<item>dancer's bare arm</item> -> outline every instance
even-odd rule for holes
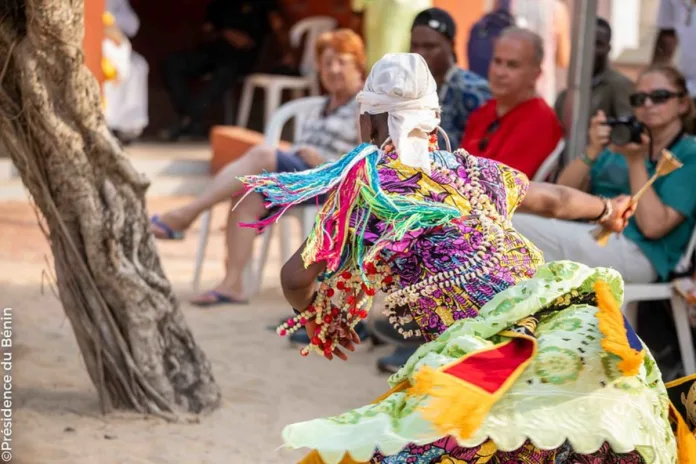
[[[569,187],[541,182],[531,182],[529,189],[518,211],[549,217],[568,220],[596,220],[604,214],[605,204],[603,199]],[[602,225],[616,232],[621,232],[625,227],[628,219],[632,213],[633,209],[629,211],[630,197],[626,196],[620,196],[611,200],[613,213]]]
[[[316,284],[317,277],[325,270],[326,266],[324,262],[311,264],[309,267],[305,268],[301,254],[305,247],[305,242],[285,264],[281,271],[281,283],[284,295],[293,308],[301,311],[308,307],[312,302]]]
[[[313,302],[317,279],[322,272],[327,268],[324,262],[311,264],[306,269],[301,255],[305,247],[305,242],[302,245],[283,267],[281,271],[281,283],[285,297],[292,307],[300,311],[304,310]],[[340,343],[347,351],[354,351],[354,344],[360,343],[360,339],[354,331],[351,331],[350,337],[340,341]],[[317,325],[312,321],[308,321],[305,325],[308,336],[312,339]],[[347,360],[347,356],[339,348],[335,348],[333,355],[326,356],[330,361],[335,356],[343,360]]]

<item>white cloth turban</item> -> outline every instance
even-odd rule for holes
[[[387,54],[374,65],[367,79],[363,90],[357,96],[361,114],[366,113],[372,114],[389,113],[388,120],[389,134],[403,164],[421,169],[430,175],[430,158],[428,152],[428,142],[429,134],[436,129],[440,122],[439,115],[440,107],[436,84],[424,59],[418,54],[401,53],[397,54]]]

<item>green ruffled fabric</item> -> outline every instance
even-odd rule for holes
[[[540,449],[555,449],[567,439],[578,453],[589,454],[595,452],[607,441],[617,454],[638,450],[648,463],[676,463],[676,443],[668,421],[668,397],[657,365],[648,352],[639,374],[634,377],[622,377],[617,366],[619,358],[603,351],[600,345],[602,335],[597,326],[596,307],[577,304],[543,317],[537,329],[539,352],[528,368],[490,412],[478,432],[468,439],[458,441],[461,447],[474,447],[491,438],[502,452],[516,450],[528,439]],[[441,367],[469,353],[499,342],[503,339],[496,334],[528,316],[538,313],[558,298],[573,290],[591,294],[595,281],[606,281],[617,301],[623,301],[623,282],[617,271],[601,268],[592,269],[577,263],[563,261],[546,264],[539,269],[535,277],[500,293],[481,309],[478,317],[456,322],[437,339],[422,346],[390,380],[392,386],[411,378],[422,366]],[[419,408],[428,401],[427,397],[395,393],[379,403],[363,407],[338,416],[290,425],[284,429],[283,436],[287,447],[316,449],[327,464],[337,464],[347,451],[357,461],[369,461],[376,449],[387,455],[396,453],[409,443],[426,444],[442,438],[420,414]]]

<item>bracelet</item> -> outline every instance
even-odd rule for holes
[[[580,157],[581,161],[586,165],[589,167],[592,167],[596,161],[596,159],[594,160],[590,158],[589,157],[586,153],[583,153]]]
[[[602,197],[599,198],[604,202],[604,208],[601,214],[595,219],[590,222],[596,224],[600,224],[610,218],[613,214],[613,205],[609,199]]]

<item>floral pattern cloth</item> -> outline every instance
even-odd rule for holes
[[[453,205],[463,212],[464,219],[433,229],[412,231],[379,251],[394,275],[394,293],[445,272],[455,276],[447,285],[424,289],[415,301],[406,301],[403,309],[415,319],[428,340],[389,381],[392,387],[413,382],[413,375],[423,366],[439,368],[502,340],[498,333],[531,315],[541,314],[555,304],[557,311],[540,319],[537,329],[539,352],[527,369],[495,405],[476,434],[465,440],[439,435],[419,411],[429,398],[395,390],[379,402],[333,417],[289,425],[282,433],[287,447],[315,449],[324,464],[338,464],[348,453],[354,461],[378,464],[469,464],[500,463],[553,464],[563,462],[676,463],[676,444],[668,419],[668,397],[654,360],[647,354],[639,376],[624,378],[617,367],[618,358],[602,350],[594,306],[586,301],[598,279],[608,282],[618,302],[624,297],[621,277],[613,271],[564,262],[544,265],[540,252],[511,226],[510,219],[527,192],[528,180],[523,174],[490,160],[473,157],[464,152],[433,151],[431,175],[402,165],[395,153],[387,153],[380,164],[379,177],[382,188],[390,194]],[[363,235],[368,248],[380,236],[389,233],[389,227],[372,216]],[[370,212],[356,210],[353,225]]]
[[[676,442],[669,420],[669,398],[654,360],[647,351],[640,372],[634,377],[623,376],[618,367],[620,359],[602,349],[595,304],[591,302],[595,282],[607,282],[617,302],[623,299],[621,275],[610,269],[593,269],[570,261],[542,264],[535,276],[501,292],[482,307],[476,317],[457,321],[435,340],[423,345],[389,381],[393,387],[412,382],[415,374],[423,367],[441,368],[467,355],[501,342],[500,332],[532,314],[539,318],[536,334],[539,348],[536,356],[507,392],[496,402],[477,431],[469,439],[442,437],[421,414],[420,410],[430,399],[396,390],[376,403],[336,416],[290,425],[283,432],[284,441],[292,447],[307,447],[317,450],[324,464],[338,464],[347,451],[354,461],[378,464],[502,463],[553,464],[557,462],[676,463]],[[562,461],[568,455],[577,460]]]
[[[489,441],[477,448],[461,448],[453,438],[448,437],[427,445],[410,447],[407,452],[402,452],[395,456],[385,457],[378,453],[373,458],[373,464],[414,464],[418,463],[435,464],[535,464],[539,463],[554,464],[640,464],[645,461],[635,453],[620,455],[612,453],[609,444],[604,444],[597,452],[590,454],[579,454],[574,452],[570,443],[566,442],[560,447],[554,450],[546,451],[540,450],[528,441],[520,448],[511,452],[498,452],[497,448],[494,443]]]
[[[429,175],[401,164],[395,152],[386,153],[379,171],[380,184],[387,193],[406,196],[415,200],[439,202],[454,206],[467,213],[469,218],[441,228],[414,231],[401,240],[393,243],[382,252],[402,287],[413,285],[434,275],[465,267],[472,272],[480,271],[486,275],[485,279],[477,278],[462,285],[450,285],[446,290],[440,289],[429,295],[421,297],[407,308],[423,331],[426,339],[433,339],[446,330],[454,321],[475,316],[480,308],[496,294],[514,284],[533,275],[536,268],[543,260],[539,250],[513,229],[509,220],[526,193],[529,183],[524,174],[491,160],[471,156],[462,150],[452,153],[436,150],[431,155],[433,164],[442,168]],[[387,232],[385,224],[373,217],[364,236],[368,245],[379,236]],[[472,190],[491,207],[488,212],[476,210],[464,189],[472,185]],[[484,213],[494,217],[482,220]],[[471,260],[480,252],[480,259]],[[442,175],[448,172],[455,174],[451,176]],[[455,185],[458,179],[462,185]],[[501,246],[495,247],[496,240]],[[359,210],[354,216],[362,214]]]

